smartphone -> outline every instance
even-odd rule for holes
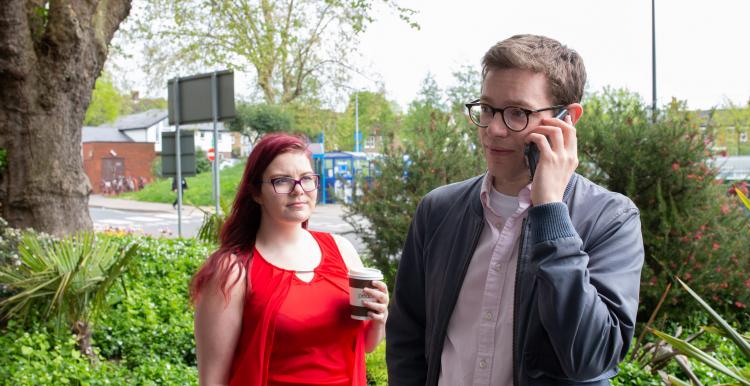
[[[524,155],[526,156],[529,167],[530,173],[530,180],[533,180],[536,168],[540,157],[538,148],[535,143],[531,142],[525,146]],[[553,117],[563,120],[568,114],[568,109],[562,109]]]

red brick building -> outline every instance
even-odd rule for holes
[[[152,164],[156,156],[154,142],[136,142],[115,128],[101,127],[84,127],[82,134],[82,152],[85,172],[89,178],[94,194],[114,194],[126,191],[138,190],[154,179],[151,170]]]

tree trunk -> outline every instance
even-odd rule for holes
[[[91,327],[88,322],[79,320],[75,322],[71,328],[72,332],[76,335],[76,339],[77,345],[81,354],[87,357],[92,362],[96,361],[97,357],[94,353],[91,343],[91,338],[92,332]]]
[[[108,45],[119,25],[129,13],[131,0],[4,0],[0,10],[0,148],[7,150],[7,166],[0,174],[0,213],[14,227],[31,227],[37,230],[57,235],[62,235],[93,228],[88,211],[88,197],[91,187],[83,169],[82,156],[81,127],[95,81],[101,71],[107,56]]]

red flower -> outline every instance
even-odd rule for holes
[[[680,168],[679,164],[676,162],[672,164],[672,170],[675,171],[679,170]]]
[[[722,214],[728,214],[730,211],[729,205],[725,203],[723,205],[722,203],[721,210]]]
[[[715,251],[719,249],[720,248],[720,244],[718,243],[713,243],[712,245],[712,249]]]
[[[742,309],[746,308],[746,305],[743,303],[739,301],[735,301],[735,305],[739,308],[743,308]]]
[[[693,278],[692,277],[691,273],[687,272],[685,275],[685,281],[689,281]]]
[[[745,286],[749,288],[750,288],[750,279],[749,277],[745,283]]]

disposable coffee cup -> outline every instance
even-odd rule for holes
[[[364,288],[375,288],[372,283],[373,281],[382,280],[384,275],[377,269],[371,268],[355,268],[348,271],[350,291],[351,318],[358,320],[366,320],[370,319],[368,315],[369,309],[363,305],[363,301],[371,301],[373,297],[364,292]]]

